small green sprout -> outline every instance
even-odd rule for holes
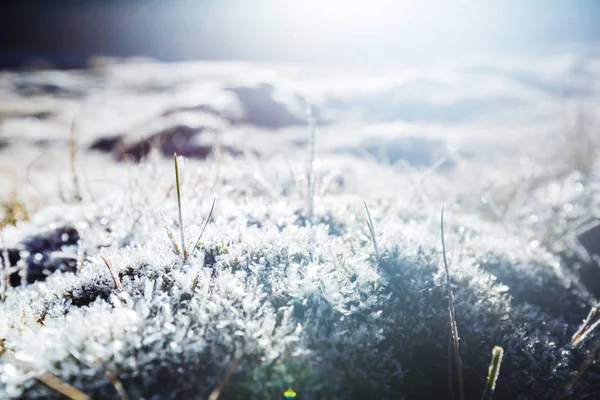
[[[496,381],[498,377],[503,355],[503,348],[499,346],[494,346],[492,353],[492,359],[489,368],[488,376],[486,386],[483,393],[482,392],[481,400],[491,400],[495,389]]]

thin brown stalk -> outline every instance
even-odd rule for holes
[[[161,215],[166,232],[173,246],[174,252],[177,255],[181,254],[181,252],[173,233],[169,228],[167,224],[165,216],[161,212]]]
[[[212,391],[208,399],[209,400],[218,400],[231,378],[237,367],[242,358],[242,354],[240,353],[233,359],[228,368],[223,378],[219,383],[216,388]]]
[[[445,269],[448,298],[448,304],[452,339],[453,345],[455,364],[457,371],[457,380],[460,400],[464,400],[464,390],[461,360],[460,355],[459,338],[456,319],[453,295],[451,285],[450,274],[446,256],[446,252],[444,236],[444,209],[442,206],[441,217],[441,236],[443,255],[443,261]]]
[[[600,324],[600,305],[596,305],[591,309],[583,323],[579,329],[575,333],[572,337],[571,343],[573,346],[577,346],[583,342]]]
[[[89,396],[74,387],[59,377],[47,371],[40,371],[33,376],[39,381],[54,390],[62,394],[71,400],[92,400]],[[3,340],[0,340],[1,347],[0,348],[0,355],[6,362],[25,370],[33,371],[36,369],[27,362],[17,359],[12,355],[7,353],[3,345]]]
[[[108,269],[111,275],[111,276],[116,288],[119,292],[123,291],[122,285],[119,277],[117,273],[114,269],[111,263],[107,258],[106,256],[102,255],[100,255],[100,256],[104,262]]]
[[[556,400],[563,400],[567,398],[570,392],[575,384],[585,373],[588,369],[593,363],[600,353],[600,340],[596,340],[594,343],[593,349],[583,361],[580,366],[577,370],[575,374],[573,374],[565,386],[562,392],[557,396]]]
[[[85,261],[85,251],[83,245],[82,240],[78,240],[77,245],[77,261],[76,270],[77,272],[81,272],[83,270],[83,266]]]
[[[105,374],[119,395],[121,399],[122,400],[129,400],[129,397],[124,387],[124,386],[118,376],[110,371],[105,369]]]
[[[31,178],[31,170],[36,163],[42,158],[49,155],[48,153],[44,152],[35,157],[27,166],[25,171],[26,173],[26,180],[38,195],[39,197],[44,198],[46,198],[45,197],[33,182]]]
[[[194,244],[190,254],[190,258],[192,257],[195,251],[199,244],[205,230],[208,224],[209,223],[213,213],[216,201],[216,198],[213,198],[212,206],[211,207],[210,211],[203,228]]]
[[[64,395],[72,400],[91,400],[91,397],[80,391],[63,380],[57,376],[51,373],[46,371],[39,374],[35,376],[36,379],[54,390]]]
[[[74,192],[73,195],[73,200],[79,202],[82,200],[81,192],[79,184],[76,166],[76,162],[77,148],[75,135],[76,129],[76,119],[74,116],[71,123],[70,131],[69,144],[69,162],[71,171],[73,187]]]

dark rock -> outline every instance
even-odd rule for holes
[[[125,147],[126,154],[132,156],[137,162],[148,154],[153,147],[158,148],[164,155],[169,156],[176,152],[180,155],[188,157],[206,158],[212,152],[212,146],[206,145],[199,145],[196,141],[196,136],[202,132],[204,128],[195,128],[185,125],[180,124],[166,129]]]
[[[216,109],[208,105],[202,104],[198,104],[198,105],[177,107],[169,109],[163,112],[162,117],[168,117],[175,114],[182,112],[195,112],[217,116],[224,119],[228,119],[223,113]]]
[[[101,283],[93,282],[95,283],[88,283],[84,284],[80,287],[75,288],[73,291],[66,292],[63,296],[65,298],[71,300],[73,306],[80,307],[88,306],[98,299],[107,300],[112,292],[110,285]]]
[[[17,93],[24,96],[49,96],[65,98],[80,98],[84,96],[84,92],[73,88],[65,87],[64,85],[44,79],[40,79],[24,78],[14,83],[14,88]]]
[[[156,148],[165,156],[172,157],[173,153],[190,158],[206,159],[212,152],[214,147],[212,143],[199,143],[198,138],[206,128],[202,127],[192,127],[182,124],[178,124],[148,136],[143,137],[135,141],[131,141],[124,145],[124,151],[128,159],[138,162],[149,154],[152,148]],[[122,160],[123,156],[120,144],[122,139],[127,143],[123,135],[113,135],[99,138],[90,145],[90,150],[96,150],[115,153],[117,159]],[[230,146],[223,146],[222,150],[228,154],[236,156],[242,154],[241,151]]]
[[[578,293],[575,287],[571,287],[569,283],[560,278],[553,270],[546,265],[530,261],[517,262],[507,260],[500,256],[491,254],[484,257],[479,266],[484,270],[495,276],[498,283],[504,284],[509,287],[510,292],[515,304],[524,304],[535,305],[545,312],[575,325],[583,319],[589,310],[589,306],[585,298]],[[527,275],[521,271],[530,271]]]
[[[111,152],[118,153],[117,157],[120,161],[123,157],[123,150],[130,160],[139,161],[150,153],[152,148],[158,148],[163,155],[170,156],[175,152],[183,156],[201,158],[205,158],[212,152],[212,146],[208,145],[199,145],[196,141],[196,137],[205,128],[193,128],[186,125],[176,125],[157,133],[143,137],[138,140],[130,142],[124,145],[124,149],[120,148],[120,141],[127,142],[124,135],[116,135],[101,137],[95,140],[91,145],[89,149],[105,152]]]
[[[116,150],[119,144],[123,137],[123,135],[117,134],[119,135],[114,135],[101,137],[97,138],[90,146],[89,150],[97,150],[105,152],[111,152]]]
[[[72,258],[66,258],[54,255],[53,253],[59,251],[65,246],[69,246],[76,245],[79,239],[79,232],[73,227],[66,226],[48,232],[27,238],[20,246],[23,250],[15,249],[7,249],[10,266],[16,266],[21,259],[23,253],[28,254],[25,262],[27,266],[27,282],[31,283],[44,280],[50,275],[58,270],[65,272],[76,272],[76,260]],[[18,270],[10,275],[10,285],[17,286],[21,284],[21,281]]]
[[[581,280],[588,290],[590,290],[596,297],[600,297],[600,223],[597,224],[586,230],[577,236],[577,240],[590,256],[591,260],[582,260],[581,257],[573,257],[573,263]]]
[[[260,127],[275,129],[306,124],[306,119],[292,113],[287,106],[277,101],[273,98],[274,88],[271,84],[263,84],[257,87],[239,87],[227,89],[237,95],[244,111],[244,116],[240,122]]]

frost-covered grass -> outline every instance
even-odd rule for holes
[[[29,237],[64,227],[75,229],[78,240],[65,239],[47,258],[71,271],[82,249],[86,258],[78,272],[53,272],[45,280],[10,288],[0,308],[0,337],[4,353],[0,367],[0,398],[53,398],[59,395],[34,377],[50,372],[93,398],[118,398],[121,385],[129,398],[208,398],[234,363],[238,363],[221,396],[230,399],[278,399],[290,387],[303,399],[350,399],[447,398],[450,394],[448,370],[449,323],[446,278],[442,268],[438,199],[411,191],[413,176],[389,169],[380,179],[391,178],[388,192],[369,192],[370,183],[346,170],[327,192],[316,190],[312,210],[312,224],[306,222],[306,183],[300,178],[304,160],[289,159],[290,169],[282,173],[283,160],[274,156],[257,169],[243,159],[225,158],[217,185],[212,185],[215,171],[210,162],[186,161],[181,167],[181,209],[175,193],[172,165],[162,159],[116,168],[110,178],[116,185],[93,197],[82,190],[82,202],[50,204],[33,215],[31,221],[4,228],[7,249],[23,249]],[[586,345],[574,349],[569,342],[592,302],[563,268],[559,257],[540,245],[533,247],[517,226],[483,219],[471,210],[451,205],[446,212],[446,239],[460,344],[466,399],[478,398],[485,388],[491,348],[501,345],[504,356],[495,391],[496,398],[555,398],[591,351]],[[215,196],[218,201],[200,244],[188,243],[190,258],[183,260],[165,233],[163,215],[168,225],[188,239],[199,237]],[[573,387],[573,398],[594,398],[600,379],[598,365],[592,365]],[[376,174],[383,167],[362,160],[359,168]],[[329,174],[326,157],[317,175],[321,179]],[[102,256],[118,274],[119,290]],[[365,215],[364,201],[368,202],[369,217]]]
[[[600,385],[597,286],[591,277],[599,271],[576,237],[600,218],[600,175],[592,110],[600,92],[590,77],[600,76],[596,54],[437,67],[358,76],[264,65],[117,63],[94,71],[1,73],[0,86],[3,102],[0,147],[0,182],[3,272],[10,272],[5,299],[0,305],[0,398],[58,398],[57,381],[94,398],[167,399],[279,399],[292,391],[301,399],[407,399],[460,397],[450,338],[448,279],[453,296],[465,399],[485,398],[495,385],[494,399],[560,399],[566,387],[570,398],[595,399]],[[589,103],[586,119],[576,118],[562,143],[554,135],[563,131],[556,106],[564,76],[576,77],[565,89]],[[306,132],[305,99],[312,101],[319,129]],[[444,233],[450,277],[446,276],[440,233],[440,209],[446,209]],[[180,149],[206,161],[178,158],[178,180],[169,157]]]

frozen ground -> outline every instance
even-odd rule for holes
[[[0,73],[0,191],[5,216],[21,201],[32,218],[2,228],[10,284],[0,314],[0,397],[45,398],[58,395],[42,383],[53,374],[94,398],[206,398],[225,381],[223,399],[281,398],[289,386],[303,399],[448,398],[448,304],[441,260],[440,209],[446,206],[446,239],[455,300],[467,399],[480,397],[494,344],[505,350],[495,398],[556,398],[599,349],[594,333],[577,348],[569,343],[600,293],[600,273],[592,258],[600,252],[597,235],[580,236],[600,218],[599,147],[600,47],[535,55],[465,60],[441,65],[370,69],[231,63],[162,64],[144,60],[101,63],[87,70]],[[181,246],[172,154],[180,154],[183,229],[190,258],[175,254],[168,230]],[[572,385],[572,398],[594,398],[600,390],[600,367],[595,363]],[[367,229],[365,201],[374,219],[377,252]],[[200,242],[195,244],[214,199],[217,206]],[[307,108],[318,125],[313,144],[307,123]],[[112,279],[103,256],[120,278]],[[312,175],[306,172],[314,149]]]

